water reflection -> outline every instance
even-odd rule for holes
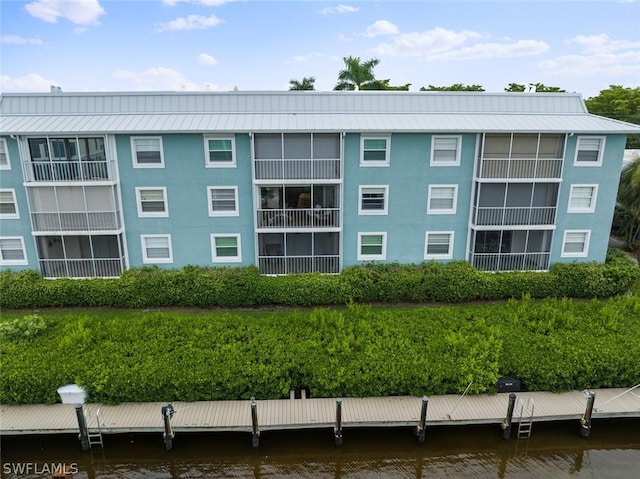
[[[531,439],[503,441],[499,426],[465,427],[435,427],[428,429],[425,443],[419,446],[410,429],[344,430],[344,446],[335,448],[331,431],[262,432],[259,449],[252,449],[250,434],[177,434],[173,451],[165,452],[160,434],[105,436],[105,449],[83,454],[76,436],[5,437],[2,441],[2,477],[51,477],[47,475],[8,472],[7,467],[17,464],[77,463],[78,470],[77,479],[145,478],[156,479],[191,478],[362,478],[548,478],[637,478],[637,468],[640,463],[640,419],[629,420],[595,421],[591,437],[585,440],[580,437],[577,423],[535,424]]]

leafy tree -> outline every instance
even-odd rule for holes
[[[634,252],[640,262],[640,156],[636,156],[633,160],[624,167],[622,171],[619,185],[614,222],[614,226],[617,233],[625,243],[626,248]]]
[[[410,83],[403,85],[395,86],[389,85],[390,79],[386,79],[384,80],[375,80],[363,86],[362,90],[378,90],[401,91],[408,91],[411,85]]]
[[[475,84],[471,85],[465,85],[461,83],[456,83],[450,86],[439,86],[429,85],[427,88],[423,87],[420,88],[420,91],[485,91],[483,87],[480,85]]]
[[[333,90],[353,90],[376,89],[385,89],[383,88],[367,88],[370,86],[379,86],[382,84],[376,82],[373,70],[379,63],[379,59],[371,59],[363,62],[359,57],[348,56],[343,58],[346,67],[338,73],[338,82]]]
[[[627,88],[617,85],[611,85],[606,89],[601,91],[597,96],[589,98],[585,100],[586,105],[590,113],[636,124],[640,124],[640,87],[632,88]],[[636,148],[640,148],[640,135],[630,135],[627,140],[627,148],[631,149]]]
[[[294,79],[290,80],[290,86],[289,90],[316,90],[314,85],[315,81],[315,77],[302,77],[304,78],[300,81]]]
[[[547,86],[542,83],[537,83],[533,84],[529,84],[530,87],[535,87],[535,92],[541,92],[562,93],[566,92],[566,90],[553,86]],[[507,88],[503,89],[507,92],[523,92],[526,90],[527,86],[523,84],[510,83]]]

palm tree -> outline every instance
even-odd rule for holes
[[[313,77],[303,77],[302,82],[294,79],[290,80],[290,86],[289,90],[315,90],[314,84],[316,79]]]
[[[351,56],[343,58],[345,65],[345,69],[340,71],[338,75],[338,82],[333,90],[352,90],[375,89],[385,89],[383,88],[374,88],[379,84],[376,84],[376,80],[373,73],[373,68],[380,63],[378,59],[372,59],[362,62],[360,58]]]
[[[622,170],[618,192],[615,214],[615,225],[617,233],[622,239],[628,249],[636,253],[640,261],[640,156],[636,156],[632,161],[625,166]]]

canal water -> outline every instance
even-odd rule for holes
[[[411,428],[344,429],[344,444],[338,448],[333,444],[332,430],[261,432],[259,449],[252,448],[250,433],[181,433],[176,435],[173,451],[165,452],[161,434],[105,435],[105,449],[83,453],[76,435],[2,437],[2,478],[50,478],[49,470],[56,464],[65,463],[76,470],[75,479],[239,478],[431,478],[457,479],[462,478],[579,478],[628,479],[640,477],[640,419],[618,419],[614,420],[594,420],[591,438],[580,438],[578,421],[554,423],[535,423],[531,438],[517,440],[515,430],[510,441],[503,441],[500,426],[428,427],[425,444],[418,444]]]

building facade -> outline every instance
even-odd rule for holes
[[[626,135],[640,133],[638,126],[588,114],[579,94],[398,92],[298,92],[3,94],[0,101],[0,269],[36,269],[45,277],[118,277],[126,268],[152,265],[174,269],[189,265],[230,266],[256,265],[263,274],[337,273],[347,266],[369,261],[409,263],[464,260],[483,270],[547,270],[553,263],[605,260]]]

